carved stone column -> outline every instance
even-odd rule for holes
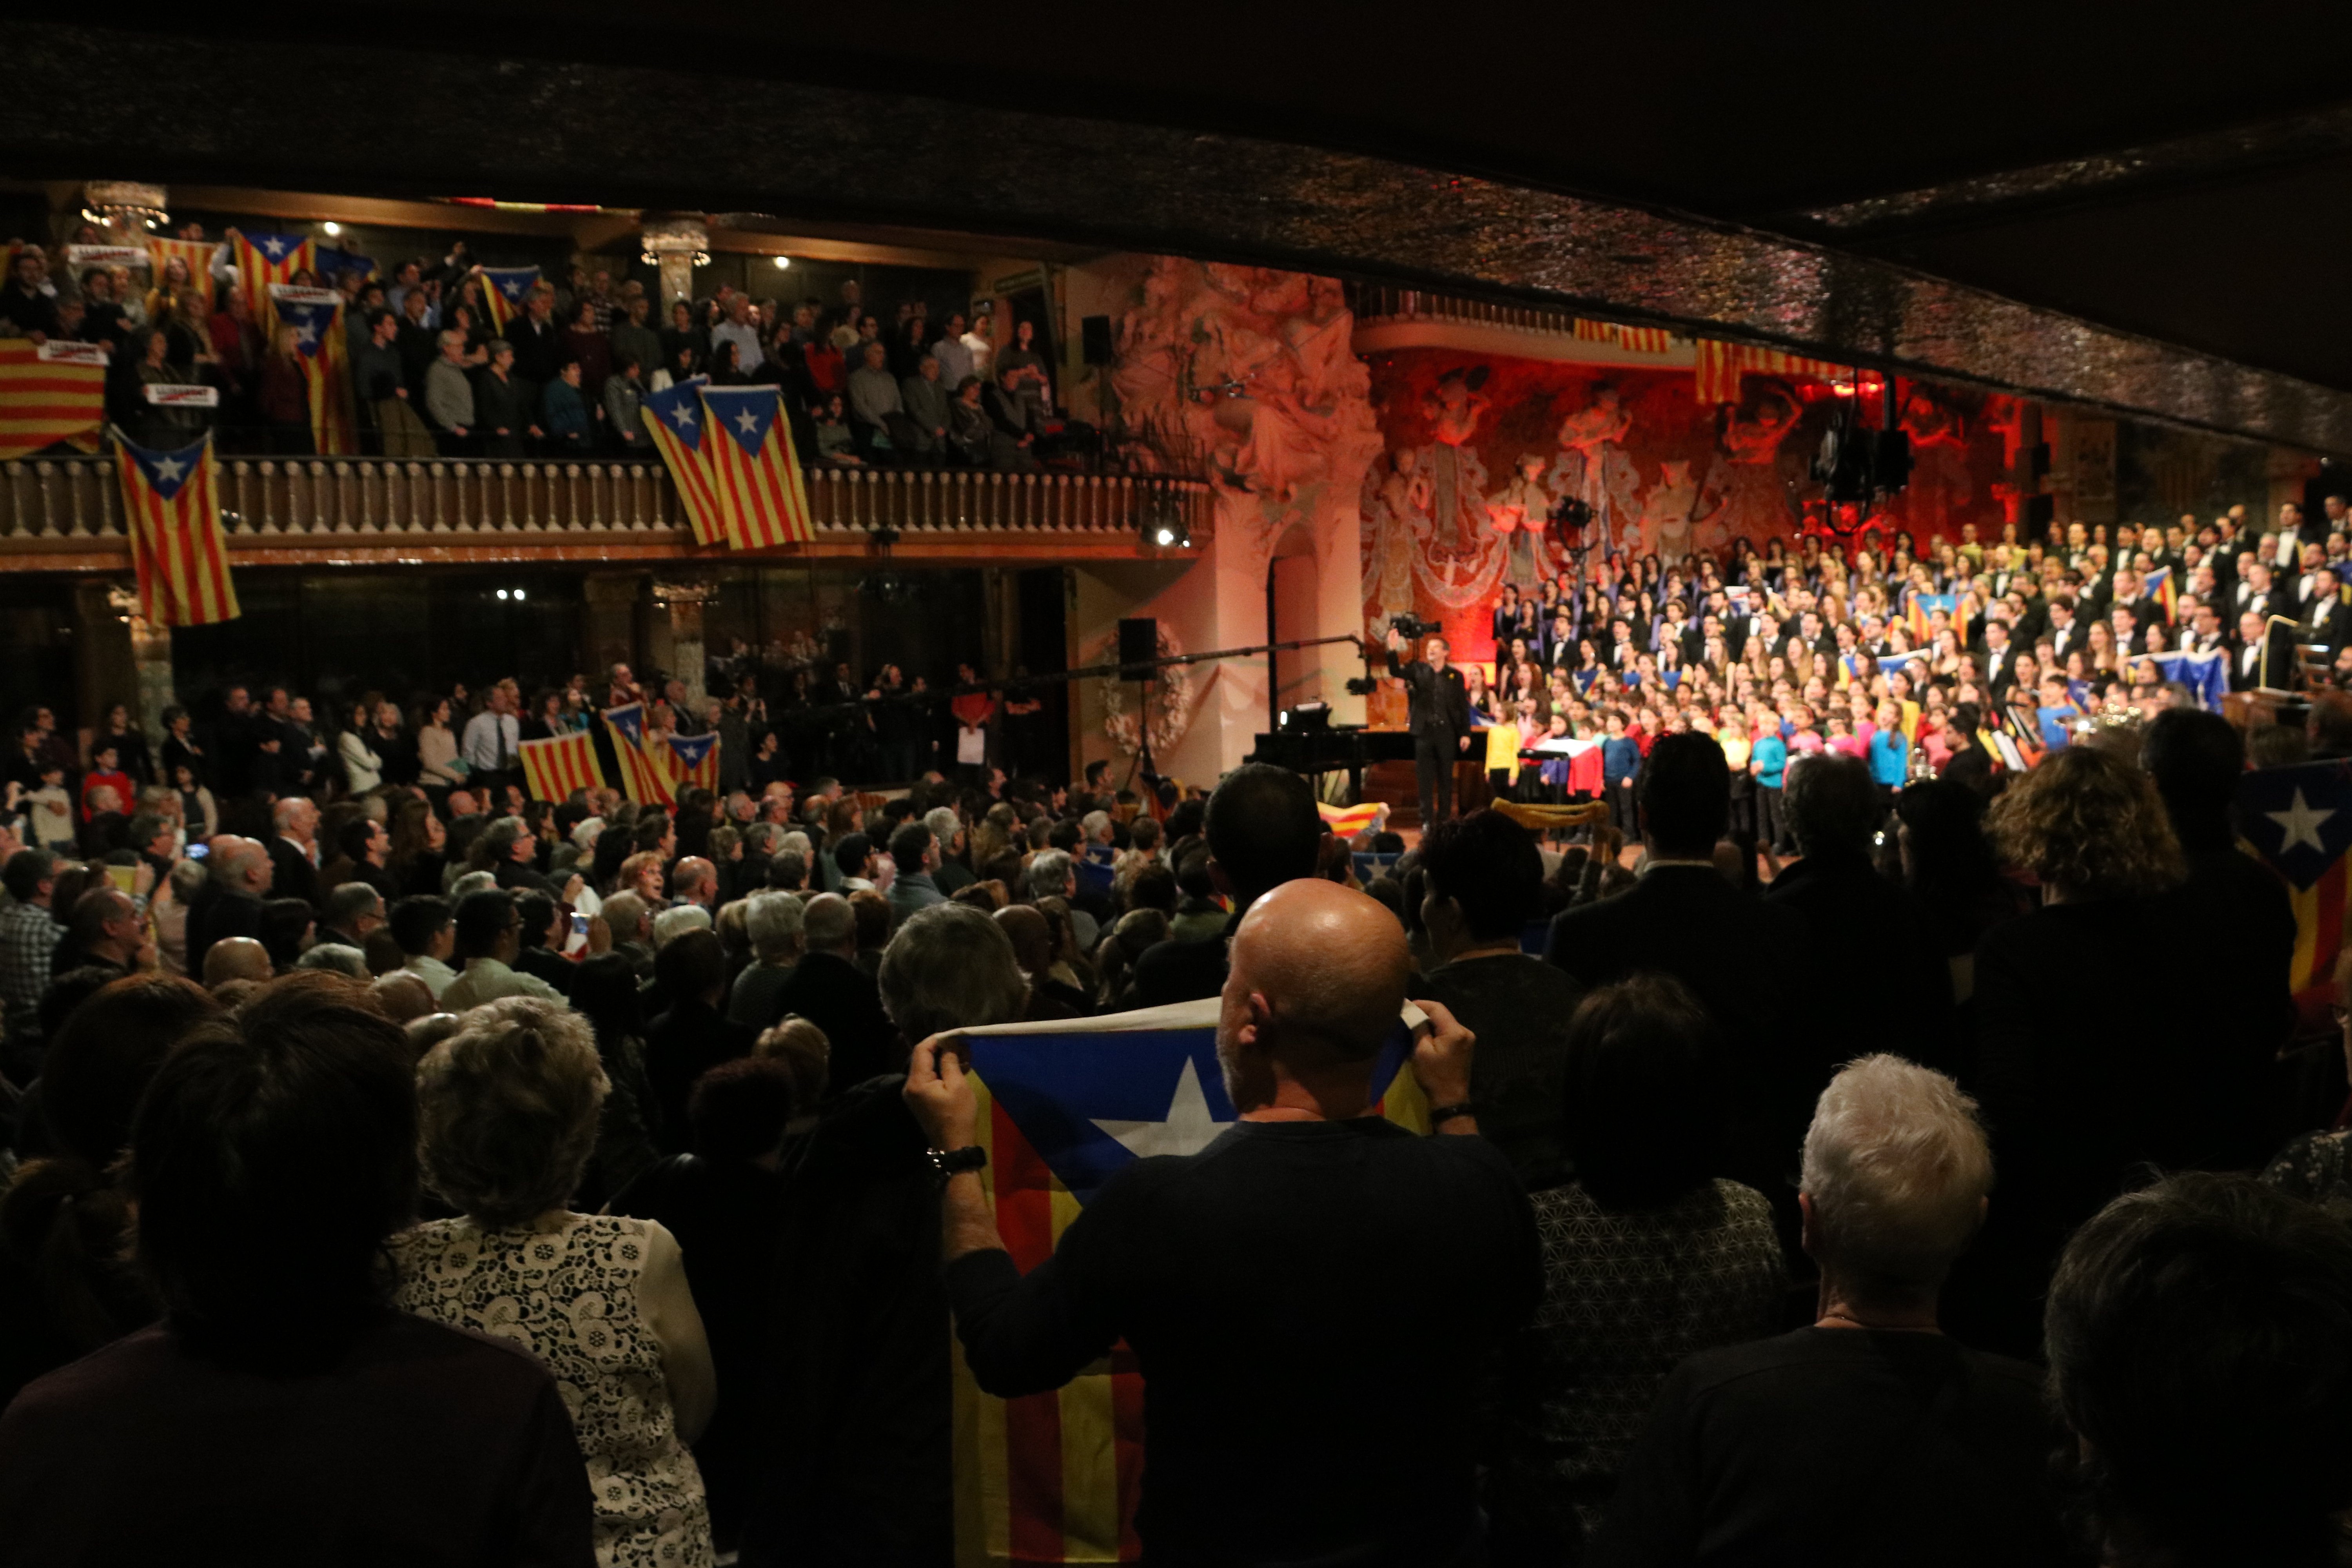
[[[667,619],[670,653],[665,663],[666,673],[685,684],[688,704],[698,711],[706,696],[704,682],[706,658],[703,626],[703,607],[718,596],[718,586],[707,582],[655,582],[653,595],[657,609],[667,614],[656,616],[656,624]]]
[[[641,234],[644,259],[659,267],[661,307],[658,312],[666,321],[669,305],[693,297],[692,268],[709,262],[708,228],[698,217],[689,215],[647,215]]]

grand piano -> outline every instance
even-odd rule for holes
[[[1276,733],[1258,733],[1253,752],[1245,761],[1269,763],[1310,776],[1344,770],[1349,778],[1350,800],[1362,799],[1362,772],[1375,762],[1411,762],[1414,755],[1412,735],[1405,730],[1372,730],[1359,725],[1286,729]]]

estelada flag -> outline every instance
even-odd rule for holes
[[[160,289],[166,286],[166,264],[176,258],[187,270],[191,287],[197,292],[207,320],[214,308],[214,281],[210,267],[215,249],[215,242],[150,236],[145,242],[151,259],[151,275],[153,285]]]
[[[2352,877],[2347,877],[2347,850],[2352,848],[2352,762],[2333,761],[2252,771],[2242,776],[2237,797],[2241,830],[2264,863],[2285,882],[2297,929],[2290,981],[2299,1007],[2307,1018],[2322,1012],[2331,1000],[2334,969],[2346,938],[2347,898],[2352,898]]]
[[[2168,565],[2150,570],[2144,580],[2144,586],[2147,595],[2157,602],[2168,625],[2176,622],[2178,594],[2172,569]]]
[[[801,468],[783,418],[781,389],[773,386],[715,387],[706,384],[699,388],[708,423],[702,449],[728,542],[736,549],[761,549],[809,541],[814,533]]]
[[[543,740],[521,742],[519,750],[530,799],[562,804],[577,789],[596,790],[604,784],[592,737],[583,730]]]
[[[705,447],[705,415],[699,394],[708,378],[698,376],[647,395],[641,403],[640,415],[673,480],[698,544],[715,544],[725,537],[725,521],[713,488]]]
[[[695,736],[667,734],[661,746],[654,749],[672,790],[687,786],[698,786],[716,792],[718,785],[719,736],[715,731]]]
[[[525,300],[541,280],[541,268],[535,266],[518,268],[476,268],[476,271],[483,282],[485,307],[493,334],[503,337],[509,322],[520,313]]]
[[[271,293],[273,285],[292,284],[295,271],[310,267],[315,274],[313,242],[307,237],[282,234],[238,232],[232,235],[232,258],[255,321],[266,339],[273,332],[277,322]]]
[[[23,458],[63,440],[93,448],[103,426],[107,359],[97,344],[55,342],[37,346],[20,339],[0,339],[0,462]]]
[[[1057,1022],[1003,1025],[964,1031],[986,1164],[982,1173],[1007,1252],[1024,1273],[1045,1262],[1066,1227],[1119,1169],[1145,1155],[1199,1153],[1238,1120],[1216,1061],[1216,997],[1138,1012]],[[1057,1391],[1004,1400],[980,1392],[956,1346],[953,1374],[954,1507],[958,1565],[1135,1562],[1140,1554],[1133,1521],[1143,1464],[1143,1376],[1125,1342]],[[1376,1062],[1371,1085],[1379,1114],[1426,1134],[1428,1104],[1406,1067],[1420,1014],[1410,1005]]]
[[[1949,616],[1957,612],[1957,595],[1914,595],[1910,602],[1908,615],[1915,642],[1924,646],[1931,634],[1930,615],[1937,610]]]
[[[1387,805],[1377,801],[1342,807],[1318,801],[1318,810],[1327,829],[1343,838],[1350,838],[1379,823],[1389,813]]]
[[[241,614],[231,579],[226,540],[218,517],[216,468],[209,433],[196,444],[173,452],[152,451],[131,442],[115,431],[116,453],[142,616],[154,624],[170,626],[206,625],[234,619]]]
[[[278,324],[293,331],[297,356],[308,390],[311,426],[316,451],[322,456],[352,455],[358,451],[352,407],[348,345],[342,323],[342,300],[335,291],[278,284],[271,292]]]
[[[646,754],[645,734],[645,708],[641,700],[601,712],[621,769],[620,786],[628,798],[641,805],[672,805],[675,801],[662,766]]]

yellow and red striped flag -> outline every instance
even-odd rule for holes
[[[562,804],[576,790],[594,791],[604,784],[592,737],[583,730],[543,740],[521,742],[518,748],[530,799]]]
[[[168,626],[208,625],[237,618],[241,613],[233,586],[225,536],[218,515],[216,469],[209,435],[193,446],[173,452],[154,452],[131,443],[115,431],[117,460],[143,618]]]
[[[541,268],[534,266],[517,268],[475,268],[475,271],[483,284],[483,300],[492,334],[503,337],[509,322],[520,314],[530,292],[541,282]]]
[[[312,268],[315,276],[313,242],[306,237],[272,233],[238,234],[232,234],[232,258],[255,321],[267,341],[277,326],[271,292],[272,285],[291,284],[297,269]]]
[[[1341,837],[1350,839],[1369,827],[1374,827],[1387,816],[1390,808],[1383,803],[1370,802],[1343,808],[1318,801],[1318,810],[1328,829]]]
[[[1024,1274],[1047,1260],[1066,1228],[1108,1182],[1141,1156],[1197,1154],[1237,1120],[1216,1057],[1217,998],[1105,1016],[963,1030],[977,1109],[977,1140],[989,1154],[981,1173],[1004,1247]],[[1006,1399],[982,1393],[953,1344],[952,1402],[953,1502],[958,1566],[1137,1562],[1140,1558],[1134,1516],[1144,1464],[1144,1379],[1125,1341],[1056,1391]],[[1420,1012],[1409,1007],[1372,1066],[1373,1112],[1418,1134],[1428,1132],[1428,1104],[1408,1068]]]
[[[270,291],[278,324],[294,331],[297,360],[308,388],[311,426],[316,451],[322,456],[352,455],[359,451],[352,394],[348,344],[342,322],[342,299],[333,290],[277,284]]]
[[[738,549],[763,549],[813,539],[809,507],[800,466],[783,417],[781,390],[773,386],[716,387],[706,384],[699,388],[707,422],[702,451],[730,544]]]
[[[645,396],[640,415],[673,480],[698,544],[718,544],[725,536],[725,521],[713,487],[705,451],[705,412],[698,395],[706,378],[698,376]]]
[[[24,457],[60,441],[71,440],[92,450],[104,422],[104,395],[107,359],[97,344],[54,341],[37,347],[25,340],[0,339],[0,462]]]
[[[152,260],[151,274],[153,285],[160,289],[166,287],[166,264],[176,258],[187,269],[190,287],[199,297],[205,315],[208,318],[214,308],[214,279],[210,269],[215,244],[207,240],[192,240],[150,236],[145,242]]]
[[[645,738],[645,710],[643,702],[634,702],[602,712],[621,770],[620,786],[628,798],[641,805],[672,805],[676,803],[663,766],[647,754]]]
[[[1852,375],[1849,367],[1757,346],[1703,338],[1696,341],[1693,386],[1697,402],[1706,406],[1738,402],[1741,395],[1741,377],[1750,372],[1832,382]]]

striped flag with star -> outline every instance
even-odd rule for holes
[[[210,268],[216,246],[211,241],[151,236],[144,240],[151,258],[151,276],[155,288],[165,288],[167,263],[177,258],[186,269],[190,285],[199,298],[205,316],[208,319],[214,308],[214,279]]]
[[[712,483],[705,443],[706,417],[699,394],[708,378],[698,376],[644,396],[639,414],[672,478],[698,545],[713,545],[725,538],[725,522]]]
[[[718,788],[719,735],[715,731],[691,737],[674,733],[664,736],[662,745],[652,749],[673,791],[687,786],[698,786],[714,791]]]
[[[1343,838],[1351,838],[1367,828],[1376,826],[1388,814],[1388,808],[1384,803],[1371,802],[1343,807],[1318,801],[1318,809],[1327,829]]]
[[[311,268],[315,274],[313,242],[308,237],[274,233],[237,233],[233,234],[231,254],[234,265],[257,324],[267,339],[274,331],[277,321],[271,290],[275,285],[291,285],[297,269]]]
[[[717,387],[706,384],[699,389],[707,418],[704,453],[729,544],[738,549],[761,549],[809,541],[813,536],[808,502],[798,459],[783,418],[781,390],[773,386]]]
[[[352,455],[359,451],[352,405],[348,344],[342,324],[343,301],[337,291],[280,284],[272,289],[273,305],[278,324],[293,331],[297,358],[308,388],[311,426],[316,451],[322,456]]]
[[[603,788],[603,778],[592,737],[584,730],[541,740],[521,742],[518,748],[530,799],[562,804],[576,790]]]
[[[675,802],[662,765],[649,756],[646,749],[644,704],[640,700],[601,712],[620,766],[620,787],[629,799],[642,805],[673,805]]]
[[[241,613],[232,583],[225,535],[219,521],[217,476],[209,431],[202,441],[176,451],[158,452],[135,445],[115,430],[115,450],[142,618],[165,626],[208,625],[237,618]]]
[[[1024,1274],[1049,1258],[1063,1231],[1118,1172],[1139,1157],[1201,1152],[1238,1119],[1215,1055],[1218,999],[1091,1018],[989,1026],[964,1031],[986,1164],[981,1173],[1005,1248]],[[1144,1378],[1125,1342],[1057,1391],[1004,1400],[982,1393],[954,1346],[953,1389],[954,1509],[958,1565],[1136,1562],[1141,1554],[1133,1520],[1144,1463]],[[1377,1112],[1417,1132],[1428,1132],[1427,1104],[1406,1066],[1420,1013],[1408,1005],[1395,1035],[1376,1061],[1372,1081]]]
[[[2240,831],[2260,858],[2285,884],[2297,929],[2290,981],[2304,1017],[2323,1016],[2333,997],[2332,977],[2346,938],[2347,900],[2352,900],[2352,875],[2347,875],[2347,852],[2352,849],[2352,762],[2334,761],[2251,771],[2242,776],[2237,799]]]
[[[94,448],[103,425],[107,357],[96,343],[54,342],[37,346],[23,339],[0,339],[0,462],[23,458],[63,440]]]
[[[525,300],[541,280],[541,268],[534,266],[517,268],[476,268],[483,285],[484,302],[493,334],[503,338],[509,322],[520,313]]]

